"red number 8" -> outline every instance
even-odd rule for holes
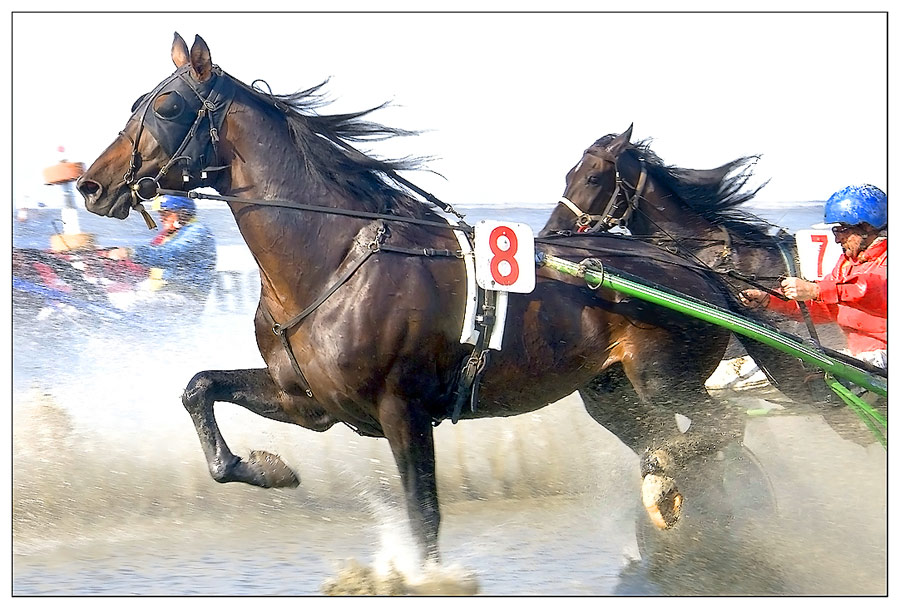
[[[508,286],[513,284],[518,280],[519,274],[519,265],[514,257],[518,250],[518,242],[515,232],[510,228],[506,226],[498,226],[491,231],[489,238],[489,246],[493,256],[491,259],[490,268],[491,275],[495,282],[501,285]],[[506,237],[509,242],[509,248],[503,251],[499,246],[499,237]],[[510,267],[509,273],[505,275],[500,272],[499,266],[502,261],[506,261]]]

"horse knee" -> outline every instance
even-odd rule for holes
[[[191,379],[185,388],[181,397],[182,404],[188,412],[193,412],[197,410],[199,405],[209,400],[209,393],[214,382],[206,372],[199,372]]]

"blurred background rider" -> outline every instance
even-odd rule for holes
[[[859,186],[849,186],[833,194],[825,204],[824,221],[830,225],[836,242],[842,246],[843,253],[833,270],[818,282],[811,282],[795,277],[788,277],[782,281],[782,292],[790,301],[773,300],[764,291],[753,289],[745,290],[740,295],[743,303],[751,308],[761,306],[796,317],[801,316],[796,301],[806,301],[814,322],[837,322],[846,336],[849,355],[885,369],[887,365],[887,200],[885,193],[875,186],[866,184]]]
[[[149,268],[151,289],[167,294],[176,294],[203,303],[209,295],[215,279],[216,259],[216,243],[210,231],[197,217],[197,209],[194,201],[186,197],[163,195],[154,200],[153,207],[158,207],[160,219],[160,230],[150,243],[133,249],[115,248],[107,254],[112,259],[128,259],[137,264]]]

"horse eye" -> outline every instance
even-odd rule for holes
[[[598,174],[590,174],[586,179],[586,181],[590,184],[595,185],[599,185],[601,181],[600,179],[600,175]]]
[[[144,94],[137,98],[137,99],[134,103],[131,108],[131,112],[134,113],[141,104],[145,98],[146,98],[147,94]]]
[[[168,120],[172,120],[176,118],[183,112],[186,105],[184,100],[179,93],[173,91],[159,95],[154,101],[153,105],[154,112],[158,117]]]

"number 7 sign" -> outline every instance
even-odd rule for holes
[[[487,290],[526,293],[532,292],[535,285],[534,239],[532,230],[528,224],[482,220],[475,225],[474,243],[476,281],[480,287]]]
[[[810,281],[818,281],[832,270],[843,251],[840,245],[834,241],[831,231],[806,229],[797,231],[795,236],[800,267],[800,273],[803,278]]]

